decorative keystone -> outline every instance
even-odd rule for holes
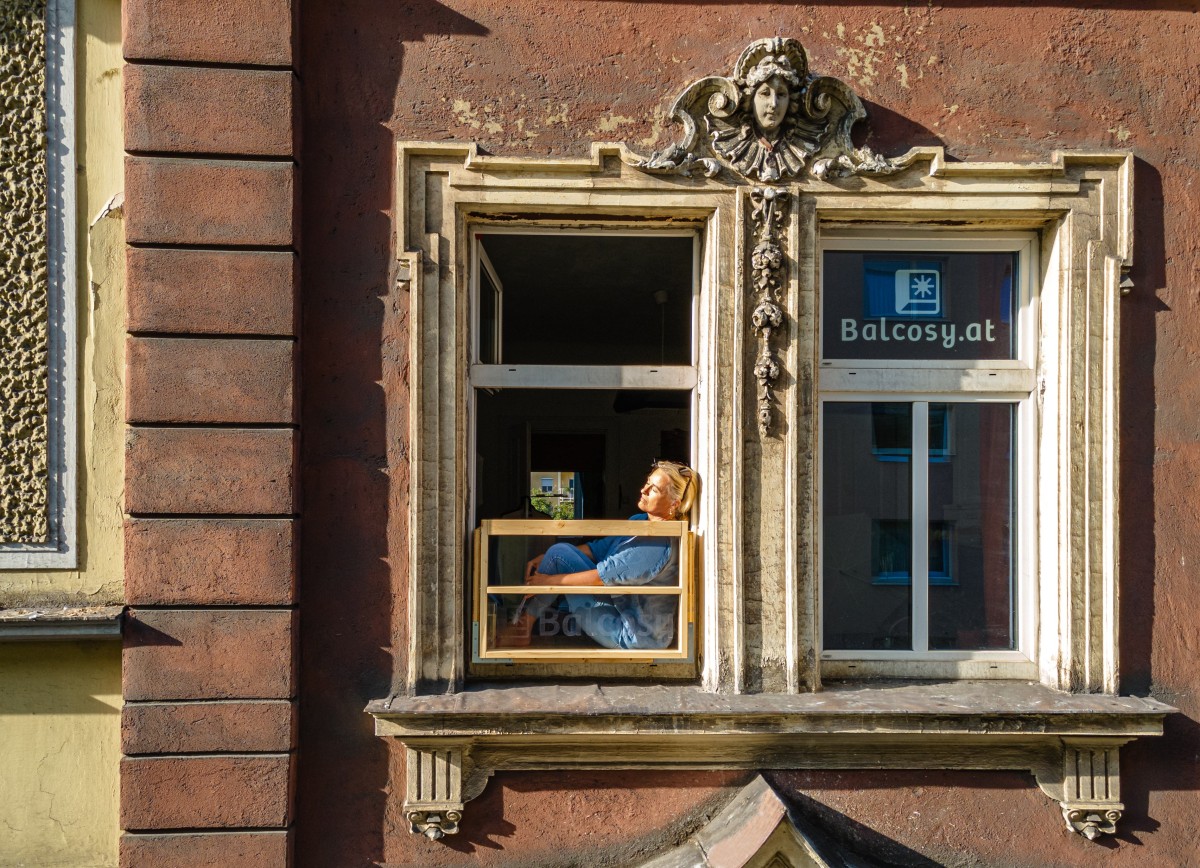
[[[682,140],[661,151],[631,161],[635,167],[651,173],[690,176],[694,170],[713,178],[724,168],[746,180],[770,184],[808,176],[824,179],[856,175],[887,175],[907,166],[908,160],[889,160],[873,153],[869,148],[856,149],[851,142],[851,128],[867,114],[858,96],[844,83],[832,77],[810,74],[805,48],[793,38],[774,37],[753,41],[738,58],[731,77],[710,76],[690,84],[673,103],[671,116],[685,127]]]

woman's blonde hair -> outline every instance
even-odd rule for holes
[[[652,463],[652,470],[660,470],[669,478],[674,498],[680,502],[675,514],[678,519],[686,518],[695,502],[698,491],[699,481],[697,475],[694,470],[685,464],[677,462],[659,460]]]

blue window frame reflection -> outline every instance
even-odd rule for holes
[[[911,585],[911,549],[912,529],[909,521],[892,519],[873,519],[872,524],[871,561],[872,567],[872,585]],[[945,520],[930,521],[928,530],[929,542],[928,567],[929,582],[930,586],[952,586],[958,584],[952,575],[951,561],[953,548],[953,522]]]
[[[872,452],[877,460],[888,462],[910,462],[912,453],[911,409],[909,404],[885,403],[873,403],[872,408]],[[930,404],[929,409],[929,462],[946,462],[951,458],[950,406],[946,404]]]

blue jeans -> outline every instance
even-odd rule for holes
[[[609,600],[586,594],[563,594],[569,611],[577,620],[583,632],[604,648],[623,649],[638,647],[637,637],[618,608]],[[537,574],[552,575],[581,572],[596,569],[596,564],[575,546],[567,543],[556,543],[549,548],[537,569]],[[524,611],[537,619],[557,600],[557,595],[546,594],[532,597],[525,602]]]

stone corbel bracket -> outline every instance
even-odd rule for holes
[[[403,812],[413,834],[422,834],[431,840],[438,840],[448,834],[457,834],[465,803],[474,799],[483,791],[493,770],[475,768],[470,761],[470,740],[465,740],[423,742],[419,747],[406,744],[406,789]]]
[[[1119,748],[1133,739],[1125,738],[1063,737],[1062,768],[1052,766],[1033,770],[1039,787],[1059,804],[1068,829],[1094,841],[1104,835],[1113,835],[1125,809],[1120,797]]]
[[[1016,770],[1032,772],[1042,790],[1058,803],[1069,829],[1092,840],[1113,834],[1125,808],[1120,800],[1118,748],[1138,737],[1161,735],[1163,716],[1175,710],[1154,700],[1129,697],[1061,694],[1036,685],[1005,682],[899,686],[890,690],[834,689],[815,694],[720,696],[689,688],[576,685],[571,686],[486,688],[439,696],[395,696],[369,704],[378,736],[398,738],[406,748],[407,780],[403,811],[413,831],[434,840],[458,832],[467,803],[481,793],[493,771],[612,769],[935,769]]]

